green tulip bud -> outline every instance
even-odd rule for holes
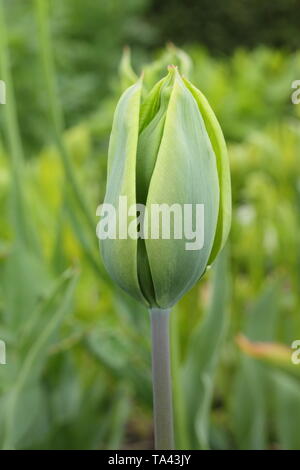
[[[111,204],[116,210],[116,224],[119,229],[124,208],[120,207],[120,198],[126,196],[127,206],[142,205],[148,210],[142,215],[132,214],[131,233],[136,236],[101,239],[101,249],[104,263],[110,275],[123,289],[150,308],[167,309],[176,303],[201,277],[223,247],[229,231],[231,215],[231,192],[229,166],[226,147],[222,131],[212,110],[203,94],[186,79],[181,77],[176,67],[170,65],[168,75],[157,83],[145,98],[142,92],[143,82],[142,77],[123,93],[115,112],[109,146],[107,186],[104,204]],[[190,240],[183,229],[181,237],[162,238],[160,231],[157,237],[144,237],[145,226],[151,235],[157,228],[150,215],[152,206],[164,204],[171,208],[203,205],[204,210],[203,245],[200,249],[187,249],[187,244]],[[170,225],[173,230],[175,221],[171,216]]]

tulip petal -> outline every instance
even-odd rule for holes
[[[155,90],[150,95],[151,100],[146,101],[141,105],[140,122],[143,114],[143,124],[139,135],[137,151],[137,199],[138,203],[146,204],[148,190],[158,153],[163,133],[167,109],[170,96],[170,78],[169,75],[161,82],[161,86]]]
[[[217,119],[205,96],[185,78],[183,80],[195,99],[197,103],[202,116],[214,151],[217,159],[217,165],[220,188],[220,205],[217,228],[213,246],[209,261],[210,265],[223,247],[227,239],[229,233],[231,222],[231,187],[229,162],[226,144],[221,128]]]
[[[154,117],[160,105],[160,91],[167,79],[169,75],[160,80],[152,89],[147,95],[145,99],[142,102],[140,110],[140,114],[139,121],[140,119],[139,128],[139,133],[141,133],[144,129],[151,121]]]
[[[116,208],[117,222],[117,234],[120,227],[118,222],[120,214],[119,207],[119,199],[122,195],[127,197],[127,203],[128,209],[131,205],[136,204],[136,159],[139,125],[139,118],[141,94],[141,81],[139,80],[136,84],[127,89],[123,94],[117,106],[114,117],[112,131],[109,145],[108,160],[108,172],[106,194],[104,203],[112,204]],[[121,287],[130,294],[147,305],[147,301],[143,297],[139,285],[137,271],[137,240],[132,238],[122,239],[118,237],[115,239],[106,239],[101,241],[101,249],[104,263],[110,275],[117,283]]]
[[[140,133],[138,141],[136,171],[137,189],[137,200],[139,204],[146,205],[148,190],[159,149],[162,136],[170,93],[169,92],[171,77],[170,73],[156,85],[149,94],[141,106],[140,117]],[[138,277],[141,289],[145,298],[148,300],[151,305],[156,305],[155,295],[145,243],[144,239],[138,239]]]
[[[147,197],[147,209],[149,214],[153,204],[167,204],[171,206],[175,204],[194,204],[204,204],[205,217],[204,224],[204,245],[202,249],[196,251],[186,250],[186,244],[187,240],[184,236],[180,239],[154,239],[150,238],[146,240],[146,248],[155,291],[156,302],[162,308],[167,308],[175,304],[190,287],[198,280],[205,270],[211,251],[217,223],[219,204],[219,187],[216,160],[205,126],[194,97],[184,84],[175,68],[175,79],[169,103],[161,142]],[[151,227],[151,218],[148,225]]]

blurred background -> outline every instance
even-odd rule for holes
[[[299,0],[252,1],[230,0],[127,0],[0,0],[0,79],[6,81],[6,105],[0,105],[0,339],[6,343],[6,365],[0,365],[0,444],[2,448],[32,449],[153,449],[151,370],[149,320],[147,311],[118,289],[107,276],[101,263],[96,236],[96,207],[103,199],[105,190],[107,147],[114,108],[122,90],[144,69],[149,86],[164,75],[167,63],[175,63],[205,93],[219,120],[227,140],[231,164],[233,195],[233,222],[229,243],[217,263],[173,310],[171,327],[174,400],[177,449],[300,449],[300,365],[292,364],[292,342],[300,339],[299,293],[300,273],[300,105],[291,104],[292,82],[300,78],[299,27],[300,15]]]

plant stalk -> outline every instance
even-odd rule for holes
[[[172,385],[171,376],[170,353],[169,324],[170,310],[152,309],[150,311],[152,335],[152,365],[153,387],[154,424],[155,432],[155,450],[170,450],[174,449],[173,425]]]
[[[24,166],[24,154],[20,135],[20,131],[18,123],[16,101],[11,70],[11,63],[8,44],[7,29],[5,15],[5,9],[3,0],[0,0],[0,69],[1,77],[4,81],[6,85],[6,103],[3,108],[4,120],[6,131],[12,175],[12,215],[16,238],[24,240],[30,247],[30,236],[28,232],[28,221],[25,214],[29,212],[25,209],[24,187],[23,189],[25,179],[23,174]]]

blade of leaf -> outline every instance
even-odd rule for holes
[[[300,450],[300,436],[299,432],[300,426],[300,409],[299,405],[300,399],[300,383],[296,380],[278,372],[273,374],[273,379],[275,387],[275,414],[277,434],[279,440],[280,448],[287,450]]]
[[[255,360],[247,357],[242,357],[239,363],[231,398],[231,411],[233,432],[237,445],[239,449],[262,449],[266,448],[268,437],[267,422],[268,404],[269,400],[268,393],[268,385],[269,383],[265,368]],[[268,285],[264,290],[248,314],[245,324],[244,330],[246,335],[252,339],[257,341],[266,340],[272,340],[275,334],[278,317],[279,305],[279,285],[277,281]]]
[[[73,296],[78,277],[78,273],[69,271],[69,276],[65,276],[66,287],[59,306],[55,312],[51,312],[49,321],[47,325],[31,346],[28,352],[14,386],[13,390],[11,390],[7,398],[6,409],[6,416],[3,448],[6,449],[14,448],[15,444],[15,437],[14,433],[15,425],[15,410],[23,390],[27,383],[28,379],[32,380],[33,373],[32,372],[36,367],[40,368],[47,355],[47,344],[53,334],[57,329],[61,323],[70,306],[70,302]]]
[[[196,449],[200,448],[204,449],[209,447],[209,416],[213,393],[214,378],[216,369],[221,352],[222,343],[226,334],[228,322],[227,311],[227,304],[229,292],[229,283],[228,254],[225,249],[219,257],[216,263],[215,268],[213,286],[213,291],[210,308],[203,322],[195,332],[192,338],[187,357],[187,361],[183,368],[182,377],[182,383],[184,387],[184,393],[186,402],[192,448]]]

